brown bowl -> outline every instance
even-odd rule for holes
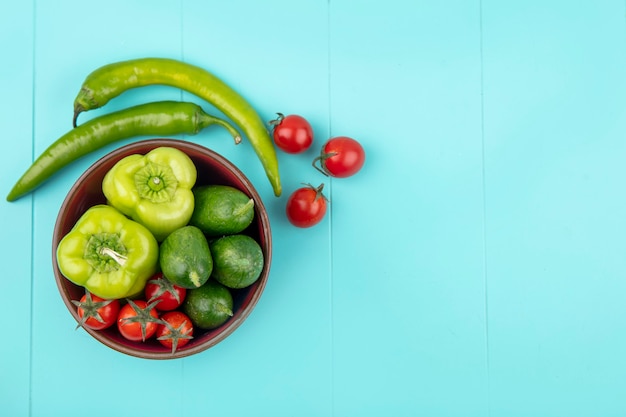
[[[234,301],[233,315],[228,321],[218,328],[206,331],[195,329],[193,339],[186,345],[178,349],[173,353],[153,338],[143,342],[131,342],[120,335],[115,325],[108,329],[99,331],[85,328],[88,333],[103,344],[122,353],[137,357],[149,359],[170,359],[188,356],[205,350],[222,341],[240,326],[254,308],[261,296],[268,279],[272,252],[272,243],[270,225],[265,207],[255,188],[242,172],[228,160],[215,152],[195,143],[172,139],[152,139],[132,143],[119,148],[104,156],[85,171],[71,188],[60,209],[53,234],[52,249],[53,268],[57,285],[64,303],[75,319],[79,321],[77,310],[71,300],[79,300],[85,293],[84,288],[73,284],[61,274],[57,264],[56,249],[60,241],[72,228],[81,215],[93,205],[107,203],[101,188],[103,178],[116,162],[131,154],[144,154],[157,147],[168,146],[177,148],[188,154],[195,164],[198,172],[197,185],[212,184],[220,184],[232,186],[241,190],[254,200],[256,208],[255,218],[250,226],[244,232],[257,240],[261,246],[265,262],[260,278],[249,287],[238,290],[231,290]]]

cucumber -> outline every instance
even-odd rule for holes
[[[206,185],[194,188],[193,191],[195,203],[193,212],[189,224],[198,227],[206,234],[213,237],[239,233],[246,229],[254,219],[255,209],[254,200],[249,197],[239,189],[229,186],[223,185]]]
[[[225,323],[229,318],[233,316],[234,301],[229,289],[216,281],[210,280],[199,288],[193,289],[188,292],[181,309],[188,315],[195,327],[206,330],[218,327]]]
[[[203,232],[199,228],[189,225],[178,229],[173,232],[165,238],[160,247],[159,254],[159,263],[163,274],[168,280],[174,284],[187,289],[197,288],[203,285],[209,278],[213,269],[213,261],[208,242]]]
[[[233,289],[239,289],[244,288],[252,284],[259,278],[264,266],[264,259],[262,250],[260,246],[251,236],[240,234],[221,237],[211,242],[210,247],[214,262],[214,265],[211,277],[227,287]]]

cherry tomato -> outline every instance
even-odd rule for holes
[[[172,354],[177,350],[175,349],[185,346],[193,337],[193,325],[191,320],[185,313],[178,311],[171,311],[165,313],[161,316],[162,324],[159,324],[156,333],[157,340],[164,346],[172,349]]]
[[[276,146],[286,152],[291,154],[302,153],[310,147],[313,141],[313,131],[311,126],[306,119],[298,115],[289,115],[285,116],[278,112],[278,118],[269,122],[273,127],[273,136]]]
[[[175,285],[165,278],[161,272],[158,272],[147,282],[144,290],[145,298],[150,302],[158,300],[159,301],[155,308],[160,311],[170,311],[176,309],[182,304],[186,295],[186,289]]]
[[[300,188],[294,191],[288,199],[286,206],[286,214],[289,221],[295,226],[304,228],[313,226],[321,221],[326,213],[327,205],[327,201],[322,192],[324,185],[323,183],[316,188],[309,184],[305,187]]]
[[[73,300],[72,303],[77,306],[77,311],[80,321],[76,327],[85,326],[95,330],[103,330],[115,324],[120,308],[119,300],[115,299],[111,300],[107,300],[87,292],[77,301]]]
[[[128,300],[128,304],[124,305],[120,310],[117,321],[118,330],[122,336],[131,341],[144,341],[154,335],[160,322],[155,307],[157,303],[156,301],[149,304],[143,300]]]
[[[313,162],[313,166],[323,173],[328,176],[343,178],[351,176],[357,173],[363,167],[365,160],[365,153],[363,148],[359,142],[351,138],[342,136],[329,139],[323,146],[320,155]],[[319,162],[320,168],[315,164]]]

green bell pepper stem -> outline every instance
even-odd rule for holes
[[[69,233],[63,237],[57,248],[57,263],[62,274],[70,281],[86,288],[89,292],[106,299],[115,299],[131,297],[141,292],[149,278],[156,272],[158,261],[158,243],[152,234],[142,225],[129,219],[113,207],[106,205],[97,205],[88,209],[80,218]]]
[[[124,266],[127,260],[127,257],[122,255],[115,251],[107,247],[101,247],[99,251],[100,255],[104,256],[108,256],[111,258],[121,266]]]
[[[145,155],[134,154],[124,158],[115,164],[109,172],[105,175],[102,186],[103,192],[109,203],[121,212],[144,226],[156,237],[157,241],[161,241],[172,232],[188,223],[193,212],[194,206],[194,197],[191,190],[197,180],[197,170],[192,160],[183,152],[177,149],[169,147],[159,147],[149,152]]]

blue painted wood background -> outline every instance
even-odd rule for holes
[[[105,63],[145,56],[173,57],[208,68],[240,91],[268,121],[278,112],[302,114],[312,122],[317,137],[313,149],[302,155],[279,154],[285,196],[276,199],[249,144],[234,148],[225,134],[216,130],[188,138],[217,150],[238,165],[254,183],[268,207],[275,241],[271,277],[256,310],[234,334],[212,349],[182,360],[150,361],[129,357],[103,346],[78,329],[58,295],[51,266],[53,225],[67,190],[90,164],[119,145],[112,145],[74,163],[33,194],[11,204],[0,200],[2,285],[2,340],[0,344],[0,409],[4,416],[109,416],[111,412],[142,416],[454,416],[626,416],[626,82],[626,3],[622,0],[478,0],[408,1],[304,0],[300,1],[112,0],[102,3],[67,0],[8,1],[0,15],[0,119],[4,151],[0,153],[0,193],[6,195],[17,178],[46,147],[71,127],[72,101],[86,74]],[[345,134],[359,139],[367,151],[367,164],[355,178],[327,180],[309,165],[325,138]],[[326,182],[331,211],[323,223],[312,229],[294,229],[283,216],[286,196],[303,182]],[[172,88],[155,87],[129,93],[108,104],[106,112],[144,101],[195,98]]]

